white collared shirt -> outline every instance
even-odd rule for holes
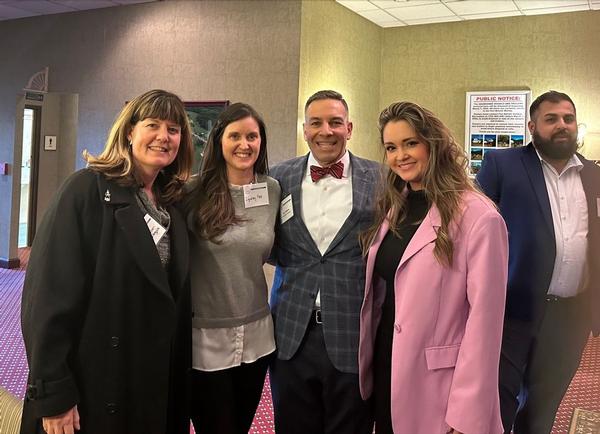
[[[301,188],[301,206],[302,218],[310,234],[322,256],[326,251],[352,210],[352,180],[349,154],[347,150],[340,160],[344,165],[342,178],[338,179],[328,174],[315,183],[311,180],[310,165],[320,166],[312,154],[309,154],[305,175]],[[320,289],[316,287],[318,291],[315,306],[320,308]]]
[[[193,361],[192,365],[194,369],[208,372],[221,370],[239,366],[243,363],[251,363],[275,351],[274,328],[271,314],[263,318],[241,326],[226,328],[192,328],[192,357]]]
[[[572,156],[561,173],[544,160],[538,152],[541,163],[550,204],[555,235],[556,253],[554,268],[548,294],[563,297],[571,297],[576,295],[584,288],[587,256],[588,212],[586,199],[580,175],[583,165],[576,155]]]

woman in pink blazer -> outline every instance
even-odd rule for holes
[[[360,387],[363,398],[373,397],[377,433],[412,434],[502,434],[498,390],[498,371],[507,278],[507,234],[504,222],[492,203],[474,187],[467,175],[465,155],[448,129],[433,113],[413,103],[393,103],[380,114],[379,125],[389,171],[378,202],[375,224],[363,235],[367,264],[365,293],[361,314],[359,358]]]

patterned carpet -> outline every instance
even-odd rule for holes
[[[25,269],[29,253],[28,249],[20,249],[21,268],[13,270],[0,269],[0,385],[18,397],[23,399],[27,373],[26,358],[21,335],[19,318],[20,310],[20,298],[23,282]],[[575,407],[600,413],[600,338],[590,338],[584,353],[580,367],[559,409],[552,434],[569,434],[569,428]],[[273,423],[273,412],[269,385],[267,379],[262,398],[249,434],[274,434]],[[571,432],[579,434],[600,434],[600,431],[578,430]],[[583,417],[590,417],[588,413],[581,413]]]

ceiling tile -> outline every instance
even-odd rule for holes
[[[335,0],[340,4],[356,12],[371,10],[375,10],[379,8],[370,2],[369,1],[355,0]]]
[[[496,12],[492,13],[470,14],[465,14],[461,15],[464,19],[468,20],[479,19],[495,18],[515,16],[520,16],[523,14],[517,10],[518,11]]]
[[[518,9],[512,0],[498,0],[494,1],[478,0],[466,0],[457,2],[447,3],[447,7],[459,15],[482,13],[487,13],[511,11],[518,11]]]
[[[75,9],[67,6],[47,1],[33,0],[25,0],[17,1],[13,0],[9,1],[0,2],[0,5],[5,5],[10,7],[14,7],[18,9],[29,11],[35,13],[32,15],[43,14],[51,14],[58,13],[71,12],[75,10]]]
[[[448,17],[441,17],[429,18],[417,19],[405,20],[405,22],[409,25],[431,24],[436,23],[451,22],[460,21],[462,20],[458,17],[454,16]]]
[[[115,6],[117,5],[111,1],[105,0],[53,0],[53,2],[64,5],[76,10],[85,10]]]
[[[0,3],[0,17],[9,17],[12,19],[21,18],[31,16],[36,14],[25,10],[21,8],[18,8],[3,4]]]
[[[402,27],[408,25],[399,21],[394,21],[396,22],[389,22],[375,23],[384,28],[398,27]]]
[[[365,11],[355,12],[358,14],[369,20],[376,22],[378,21],[385,22],[393,21],[395,18],[385,11],[380,9]]]
[[[402,20],[414,20],[439,17],[455,16],[447,7],[439,3],[437,4],[425,5],[400,8],[387,9],[388,12],[394,16]]]
[[[385,9],[407,7],[420,6],[424,5],[435,4],[441,4],[440,0],[401,0],[397,1],[389,0],[371,0],[371,2],[381,8]]]
[[[588,0],[559,0],[561,1],[553,0],[515,0],[515,2],[521,10],[525,10],[547,8],[561,7],[577,5],[588,5]]]
[[[528,15],[536,15],[557,13],[570,12],[589,10],[589,5],[587,4],[583,5],[563,6],[562,7],[562,3],[560,7],[545,8],[541,9],[523,10],[523,14]]]

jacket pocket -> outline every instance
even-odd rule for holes
[[[454,345],[431,347],[425,349],[426,362],[428,370],[432,370],[455,367],[460,347],[460,343]]]

